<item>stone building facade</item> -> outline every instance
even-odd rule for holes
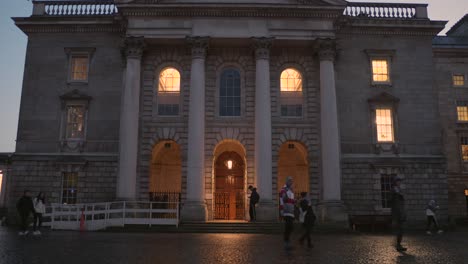
[[[24,188],[47,193],[51,202],[64,203],[104,202],[118,199],[135,200],[159,199],[161,195],[180,194],[182,221],[247,220],[248,185],[257,186],[261,197],[257,213],[260,221],[278,220],[278,192],[287,176],[293,176],[297,192],[309,192],[322,222],[346,222],[349,215],[389,215],[389,187],[394,177],[403,177],[410,221],[424,221],[424,207],[430,199],[438,200],[442,220],[450,215],[463,216],[461,196],[455,209],[450,202],[453,182],[462,185],[463,175],[451,172],[450,151],[444,136],[448,134],[443,112],[448,107],[439,95],[445,94],[438,82],[445,82],[441,69],[449,68],[433,40],[446,23],[428,19],[426,5],[351,3],[341,0],[317,0],[219,1],[166,0],[154,1],[108,0],[88,4],[35,2],[32,17],[14,19],[18,27],[29,36],[16,151],[13,160],[10,202],[19,197]]]

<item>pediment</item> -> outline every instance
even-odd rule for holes
[[[75,89],[71,91],[60,96],[60,99],[65,101],[70,100],[79,100],[88,101],[92,99],[92,97],[85,93],[78,90],[79,89]]]
[[[396,97],[386,92],[383,92],[373,97],[368,99],[368,102],[371,103],[392,103],[394,104],[399,102],[399,98]]]

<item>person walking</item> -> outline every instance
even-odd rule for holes
[[[31,213],[33,214],[35,213],[34,208],[33,202],[31,198],[31,195],[29,190],[25,190],[23,195],[18,201],[16,205],[17,210],[19,214],[20,220],[20,229],[19,234],[20,236],[27,235],[29,231],[27,230],[28,226],[28,218]]]
[[[252,222],[256,221],[256,205],[259,201],[260,197],[257,191],[257,189],[250,185],[248,189],[252,192],[251,193],[249,201],[249,211],[250,221]]]
[[[431,227],[433,223],[434,225],[434,226],[439,234],[443,233],[443,230],[441,230],[437,220],[436,213],[436,212],[439,208],[439,206],[437,206],[435,200],[430,200],[426,208],[427,224],[426,233],[429,235],[431,235]]]
[[[396,177],[393,184],[392,193],[392,220],[394,227],[396,235],[396,247],[397,251],[405,251],[408,249],[401,245],[403,237],[403,226],[406,221],[405,201],[404,196],[401,191],[401,187],[400,187],[402,179],[398,177]]]
[[[307,244],[308,248],[313,248],[313,244],[311,243],[311,239],[310,234],[315,222],[316,218],[310,201],[307,197],[307,193],[302,191],[301,196],[300,206],[301,214],[301,218],[300,222],[302,222],[302,225],[304,229],[304,233],[303,234],[299,240],[300,244],[302,245],[305,239],[307,239]]]
[[[289,176],[286,181],[286,184],[282,188],[279,195],[280,199],[280,212],[285,222],[284,239],[284,246],[286,250],[292,249],[290,242],[290,237],[293,230],[294,214],[295,202],[293,188],[293,179]]]
[[[34,198],[33,203],[35,212],[34,214],[33,231],[33,235],[41,235],[40,229],[42,226],[42,217],[45,212],[45,196],[43,192],[40,192],[36,198]]]

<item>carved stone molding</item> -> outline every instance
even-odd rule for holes
[[[124,48],[125,54],[127,58],[134,58],[141,59],[142,56],[146,45],[143,37],[127,37],[124,42]]]
[[[253,42],[253,47],[255,51],[255,56],[257,60],[261,59],[265,59],[268,60],[270,56],[270,50],[273,43],[274,38],[261,37],[259,38],[252,38]]]
[[[335,40],[329,39],[323,39],[318,41],[318,46],[319,50],[318,52],[319,58],[321,61],[325,60],[329,60],[334,61],[334,60],[336,56],[336,44]]]
[[[210,38],[208,37],[200,37],[196,36],[198,37],[186,37],[186,39],[191,48],[192,58],[193,59],[198,58],[202,58],[203,60],[206,56],[206,53],[209,46],[209,42]]]

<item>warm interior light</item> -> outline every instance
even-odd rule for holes
[[[465,196],[467,196],[468,198],[468,189],[465,189]]]
[[[231,170],[233,167],[233,161],[232,160],[228,160],[226,164],[229,170]]]
[[[1,194],[2,187],[3,173],[2,169],[1,171],[0,169],[0,192]]]

